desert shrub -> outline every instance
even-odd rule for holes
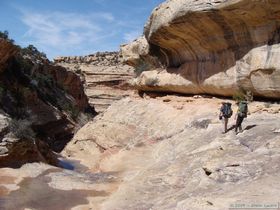
[[[78,108],[73,106],[74,105],[70,105],[70,111],[69,109],[72,118],[76,120],[78,117],[80,112]]]
[[[265,109],[266,108],[270,108],[271,107],[271,103],[267,102],[265,103],[264,104]]]
[[[155,78],[147,78],[145,81],[145,85],[148,86],[156,86],[157,85],[159,81],[158,78],[154,77]]]
[[[52,87],[52,85],[54,82],[52,76],[50,75],[38,73],[36,76],[37,81],[39,82],[39,85],[47,86],[48,87]]]
[[[81,74],[82,72],[82,71],[79,65],[75,65],[74,68],[74,72],[78,74]]]
[[[77,127],[76,125],[75,133],[86,124],[91,121],[92,121],[93,117],[91,114],[80,112],[77,118],[76,119]]]
[[[233,94],[233,100],[237,101],[241,101],[245,100],[245,91],[244,90],[240,90],[236,92]]]
[[[42,63],[40,62],[46,61],[48,60],[46,54],[42,52],[39,51],[35,46],[31,45],[28,46],[24,48],[21,48],[21,55],[25,58],[31,59],[33,63],[34,62],[37,63]]]
[[[0,97],[1,99],[4,93],[4,88],[0,86]]]
[[[32,62],[29,60],[25,59],[21,57],[17,57],[17,62],[21,70],[26,73],[30,73],[33,66]]]
[[[240,90],[236,92],[233,96],[233,99],[236,101],[243,101],[245,100],[251,102],[253,101],[253,94],[252,92],[248,90],[240,89]]]
[[[61,99],[59,102],[59,107],[60,105],[61,109],[68,113],[71,117],[72,119],[77,120],[78,117],[80,113],[79,109],[72,104],[68,101],[64,101],[64,103]]]
[[[36,134],[35,133],[31,127],[31,122],[29,120],[25,119],[12,119],[9,123],[9,131],[18,138],[21,139],[35,139]]]
[[[146,60],[141,59],[139,60],[138,60],[137,64],[134,70],[134,71],[137,77],[138,76],[144,71],[147,71],[151,69],[152,67],[153,66],[145,61]]]
[[[27,47],[21,49],[21,53],[24,55],[31,55],[43,58],[46,58],[46,54],[42,52],[39,51],[36,47],[32,45],[28,45]]]
[[[0,38],[1,38],[12,43],[14,43],[14,40],[9,38],[9,33],[6,29],[5,31],[1,32],[3,31],[0,31]]]
[[[196,120],[192,121],[190,126],[197,129],[207,129],[209,125],[211,122],[211,120],[209,119],[204,119],[200,120]]]
[[[8,31],[5,30],[4,32],[0,31],[0,38],[7,40],[9,38],[9,34]]]

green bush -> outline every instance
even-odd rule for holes
[[[270,108],[271,107],[271,103],[267,102],[265,103],[264,104],[265,108]]]
[[[4,93],[4,88],[0,86],[0,97],[1,99]]]
[[[14,40],[9,38],[9,33],[6,29],[4,32],[0,31],[0,38],[1,38],[12,43],[14,43]]]
[[[60,101],[59,105],[61,108],[61,109],[70,114],[71,118],[75,120],[78,118],[80,112],[78,108],[73,105],[68,101],[63,101],[65,102]]]
[[[233,99],[236,101],[243,101],[245,100],[251,102],[253,101],[253,94],[252,92],[248,90],[240,89],[240,90],[236,92],[233,96]]]
[[[146,62],[144,61],[146,60],[141,59],[139,60],[138,60],[137,64],[134,70],[134,71],[137,77],[138,76],[144,71],[147,71],[151,69],[152,67],[152,65]]]
[[[77,120],[77,122],[81,127],[93,119],[93,116],[90,114],[81,112],[78,117]]]
[[[245,92],[242,90],[240,90],[236,92],[233,94],[233,100],[237,101],[241,101],[245,100]]]
[[[12,119],[9,123],[9,131],[16,137],[20,139],[30,139],[34,140],[36,135],[35,133],[31,127],[31,122],[29,120],[25,119]]]
[[[145,85],[148,86],[153,87],[151,86],[156,86],[157,85],[159,81],[158,78],[147,78],[145,81]]]
[[[47,57],[45,53],[39,51],[36,47],[32,45],[28,45],[27,47],[21,49],[21,53],[23,56],[27,56],[33,59],[42,60],[47,60]]]
[[[43,86],[49,86],[51,87],[54,82],[52,76],[50,75],[38,73],[37,75],[36,73],[36,77],[35,77],[39,84]]]

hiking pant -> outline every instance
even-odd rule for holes
[[[242,130],[242,126],[241,125],[243,121],[244,117],[238,115],[237,118],[235,127],[235,131],[237,134],[237,131],[238,127],[240,132]]]
[[[224,130],[225,134],[227,131],[228,119],[230,118],[224,117]]]

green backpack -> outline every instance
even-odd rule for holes
[[[242,117],[246,117],[245,118],[247,117],[248,107],[247,102],[243,101],[242,100],[239,104],[239,110],[238,115]]]

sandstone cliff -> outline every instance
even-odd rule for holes
[[[122,64],[119,53],[115,52],[105,52],[101,53],[99,52],[93,55],[83,56],[59,57],[54,59],[54,61],[57,65],[65,67],[70,70],[77,73],[84,81],[85,92],[89,99],[89,103],[94,107],[97,112],[102,112],[105,110],[115,101],[132,94],[132,90],[128,86],[127,82],[134,76],[133,68],[127,65]]]
[[[279,45],[280,39],[279,25],[280,19],[280,3],[276,0],[261,1],[245,0],[230,1],[226,0],[219,1],[189,0],[171,0],[163,3],[155,9],[145,27],[145,36],[147,40],[150,55],[158,59],[167,67],[156,72],[144,72],[135,83],[139,89],[175,92],[191,94],[206,93],[216,95],[231,96],[242,89],[252,91],[255,96],[274,98],[280,98],[280,67],[278,61],[280,57]],[[123,52],[128,64],[135,64],[135,56],[130,56],[127,45]],[[147,50],[137,50],[141,57],[147,57]],[[147,46],[139,46],[132,49],[147,49]],[[129,45],[140,45],[135,42]],[[154,80],[152,86],[150,80]]]
[[[95,115],[94,109],[89,106],[88,100],[83,90],[83,85],[78,75],[61,67],[54,66],[44,58],[40,59],[40,55],[33,46],[23,49],[15,46],[7,40],[0,39],[0,54],[2,55],[0,66],[0,98],[1,114],[3,121],[1,128],[0,145],[0,166],[19,166],[26,162],[40,161],[44,161],[52,164],[56,164],[56,158],[52,151],[53,150],[57,152],[61,151],[67,142],[72,138],[76,126],[82,115],[86,112],[90,115]]]

